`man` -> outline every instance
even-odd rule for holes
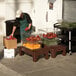
[[[11,33],[10,37],[14,35],[15,29],[16,31],[17,26],[20,26],[20,29],[21,41],[24,42],[26,41],[26,37],[29,37],[31,33],[32,29],[31,31],[32,27],[32,21],[29,15],[30,14],[24,13],[20,10],[19,9],[16,13],[16,22],[14,26],[13,27],[12,33]]]

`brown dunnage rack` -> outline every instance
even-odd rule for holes
[[[51,57],[54,58],[56,57],[57,52],[62,51],[62,55],[65,56],[66,54],[66,47],[62,45],[56,45],[50,46],[42,45],[42,47],[41,48],[32,50],[22,46],[20,46],[19,51],[20,56],[21,56],[25,53],[32,56],[33,57],[33,61],[36,62],[37,61],[39,56],[42,55],[46,58],[44,59],[48,59],[49,57],[49,51],[51,53]]]
[[[22,46],[20,46],[19,51],[20,56],[24,54],[25,53],[32,56],[33,58],[33,60],[35,63],[40,55],[44,55],[45,59],[48,59],[49,58],[48,53],[49,47],[48,46],[40,47],[42,48],[32,50]]]

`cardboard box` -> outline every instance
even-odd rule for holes
[[[17,48],[17,39],[16,38],[12,39],[7,39],[5,36],[3,40],[3,45],[8,49],[12,49]]]
[[[15,56],[15,50],[13,49],[4,49],[4,58],[14,58]]]

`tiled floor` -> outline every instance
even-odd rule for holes
[[[19,56],[18,52],[18,48],[16,51],[17,51],[17,56],[16,54],[15,58],[11,59],[7,59],[3,58],[2,54],[3,56],[3,54],[2,50],[0,52],[1,52],[0,55],[1,59],[0,57],[0,76],[76,76],[76,53],[74,53],[71,55],[68,54],[68,52],[66,56],[63,56],[60,54],[56,56],[58,57],[54,58],[49,57],[49,59],[47,60],[44,58],[40,58],[37,62],[33,62],[32,57],[25,54],[23,56]],[[3,47],[2,42],[1,42],[0,46],[2,46],[2,47],[0,47],[0,49],[2,49],[3,49]]]

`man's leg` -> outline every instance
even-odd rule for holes
[[[21,40],[22,44],[26,42],[26,38],[30,37],[31,33],[32,32],[24,32],[22,33],[21,34]]]

